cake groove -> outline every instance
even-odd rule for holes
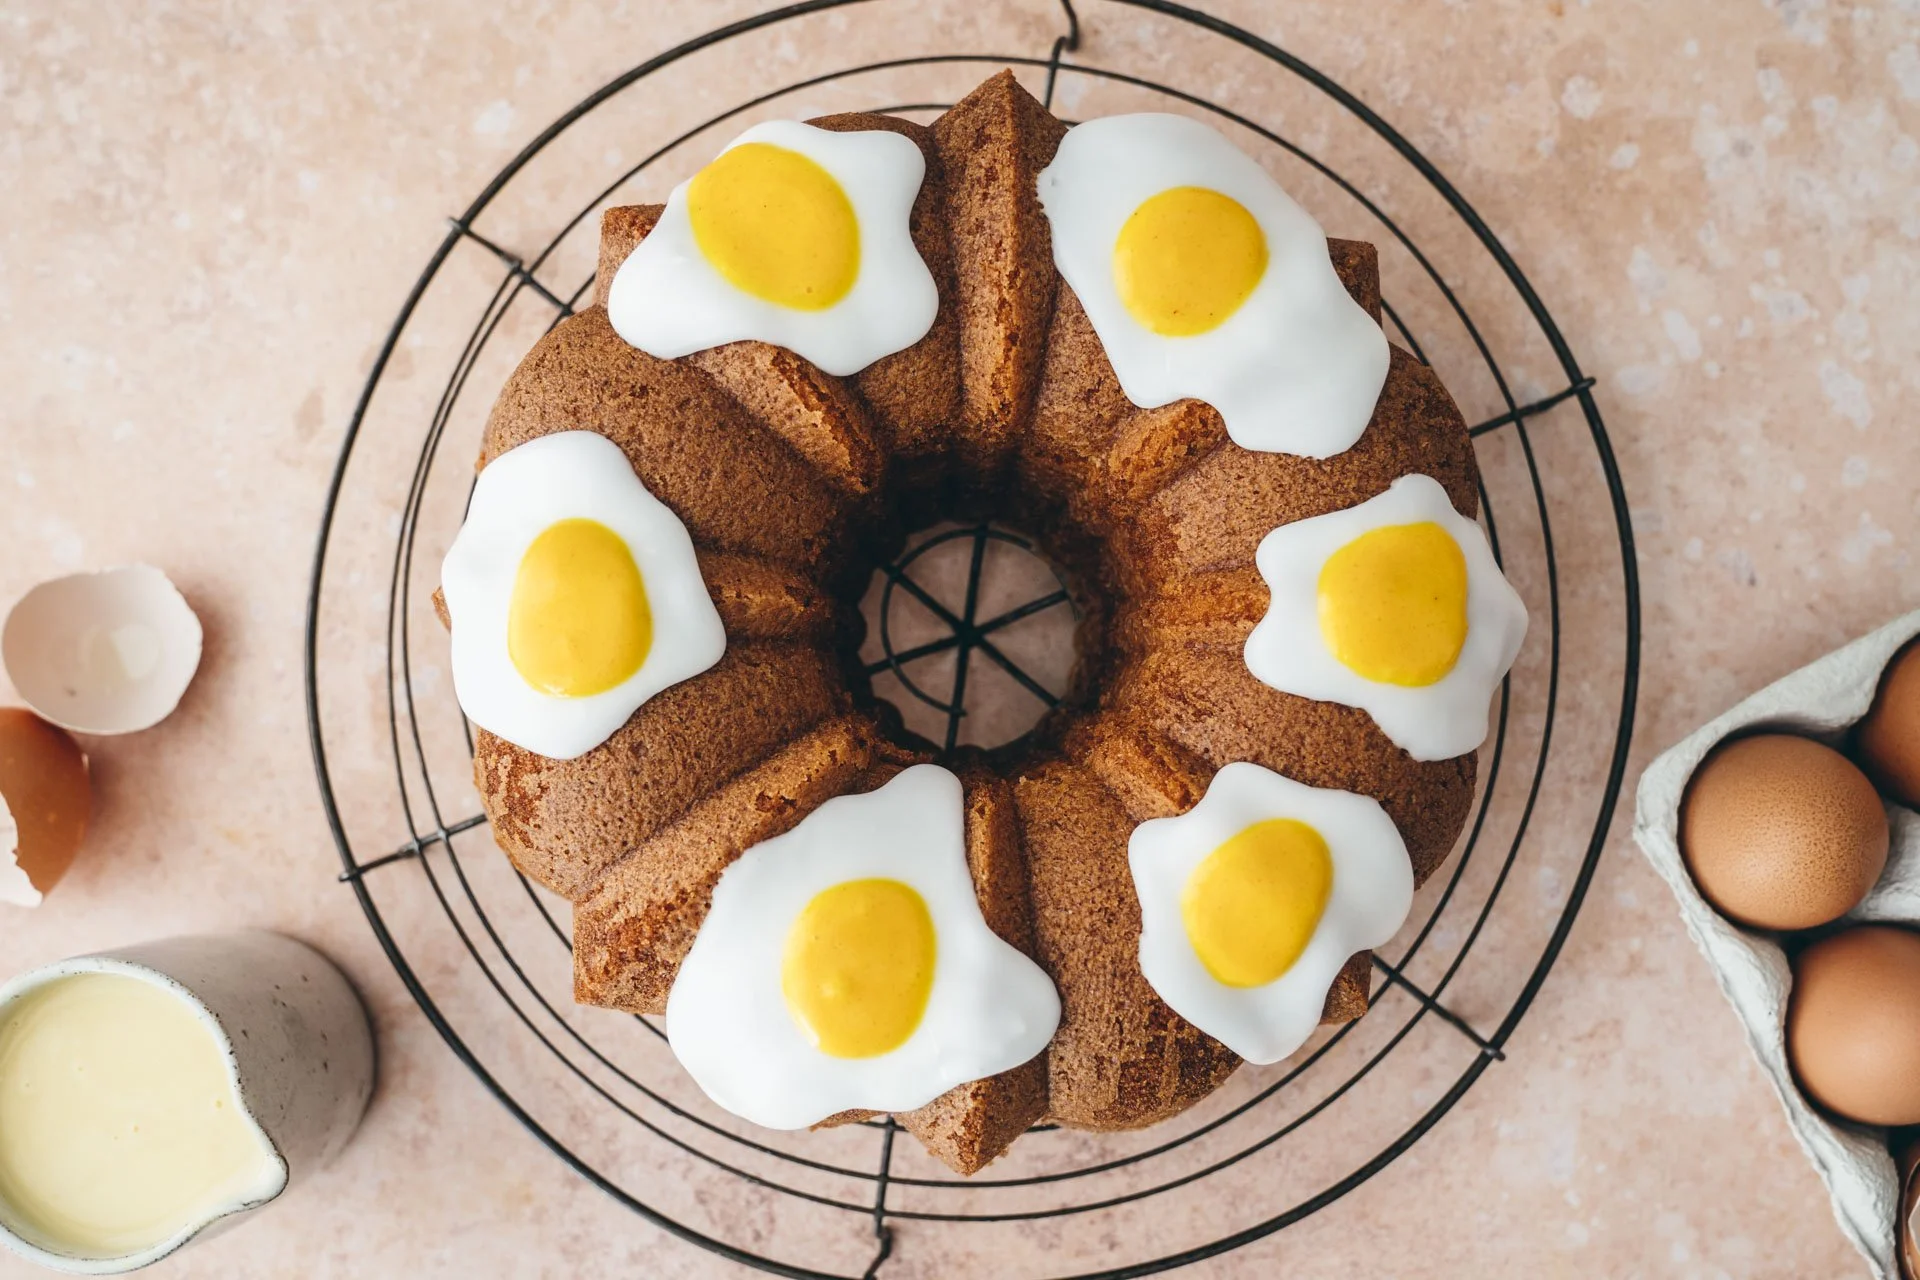
[[[829,719],[718,786],[673,821],[605,870],[575,905],[575,990],[592,1003],[640,1014],[662,1014],[680,962],[685,958],[721,873],[749,847],[787,831],[826,800],[853,789],[871,762],[875,746],[872,725],[864,716],[848,714]]]
[[[786,443],[768,435],[705,374],[689,364],[659,360],[624,343],[612,328],[603,309],[594,306],[565,319],[539,341],[504,385],[483,433],[481,465],[528,441],[557,432],[586,429],[599,432],[621,448],[646,488],[680,517],[698,548],[745,552],[804,568],[830,563],[844,546],[845,512],[836,494]],[[709,438],[696,459],[685,446],[686,422],[711,423]]]
[[[1177,1113],[1215,1089],[1239,1064],[1239,1058],[1174,1013],[1147,984],[1136,961],[1139,907],[1126,866],[1126,845],[1135,821],[1093,773],[1067,759],[1046,760],[1014,780],[1014,793],[1028,859],[1036,939],[1035,956],[1062,992],[1062,1019],[1048,1053],[1049,1116],[1058,1123],[1095,1130],[1137,1129]]]
[[[1050,161],[1067,128],[1020,87],[1010,72],[1000,72],[940,117],[931,130],[947,185],[944,213],[953,250],[962,375],[960,413],[953,425],[955,449],[965,465],[982,474],[992,474],[1006,458],[1014,435],[1034,404],[1058,277],[1051,267],[1051,234],[1036,193],[1036,176]]]
[[[475,783],[487,805],[496,840],[523,873],[562,896],[576,897],[634,847],[681,816],[702,797],[832,714],[845,700],[833,664],[812,644],[749,641],[733,644],[717,666],[650,699],[600,748],[571,761],[556,761],[526,751],[483,729],[475,732]],[[770,702],[756,696],[771,685],[784,689],[783,698]]]
[[[862,403],[840,380],[825,374],[792,353],[767,343],[744,341],[707,349],[685,358],[704,372],[764,429],[782,439],[824,479],[857,499],[870,494],[880,482],[884,461]]]

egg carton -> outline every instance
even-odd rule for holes
[[[1869,709],[1885,666],[1906,643],[1920,633],[1920,612],[1911,613],[1808,665],[1747,698],[1658,757],[1643,774],[1638,789],[1634,838],[1676,897],[1683,920],[1740,1019],[1750,1045],[1785,1109],[1790,1127],[1826,1185],[1842,1231],[1864,1255],[1878,1280],[1899,1280],[1897,1227],[1898,1175],[1881,1130],[1837,1124],[1811,1107],[1794,1083],[1785,1051],[1785,1022],[1792,977],[1785,951],[1769,936],[1744,930],[1721,917],[1700,895],[1681,857],[1678,841],[1681,802],[1690,777],[1713,748],[1734,733],[1753,728],[1778,728],[1841,747],[1849,730]],[[1895,921],[1920,925],[1920,814],[1888,802],[1891,848],[1885,873],[1863,902],[1844,918],[1849,921]]]

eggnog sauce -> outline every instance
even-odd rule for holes
[[[272,1197],[284,1184],[284,1167],[240,1102],[219,1039],[193,1006],[165,987],[132,976],[85,972],[53,981],[22,996],[0,1015],[0,1216],[16,1234],[49,1251],[93,1258],[119,1258],[143,1251],[230,1208]]]

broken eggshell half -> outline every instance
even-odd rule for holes
[[[152,566],[134,565],[54,579],[34,587],[13,606],[0,633],[0,659],[21,698],[42,717],[72,731],[104,735],[128,733],[151,727],[173,711],[194,675],[201,656],[203,634],[199,620],[166,575]]]
[[[68,869],[84,837],[90,810],[89,776],[85,756],[66,732],[22,708],[0,708],[0,904],[36,907]]]

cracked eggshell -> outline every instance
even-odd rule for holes
[[[0,708],[0,904],[35,907],[67,871],[84,837],[90,810],[89,776],[84,755],[71,736],[22,708]]]
[[[50,580],[33,588],[14,605],[0,634],[0,659],[20,696],[42,717],[72,731],[96,734],[121,734],[152,727],[174,710],[196,671],[202,650],[202,625],[165,574],[150,566],[134,565]]]

